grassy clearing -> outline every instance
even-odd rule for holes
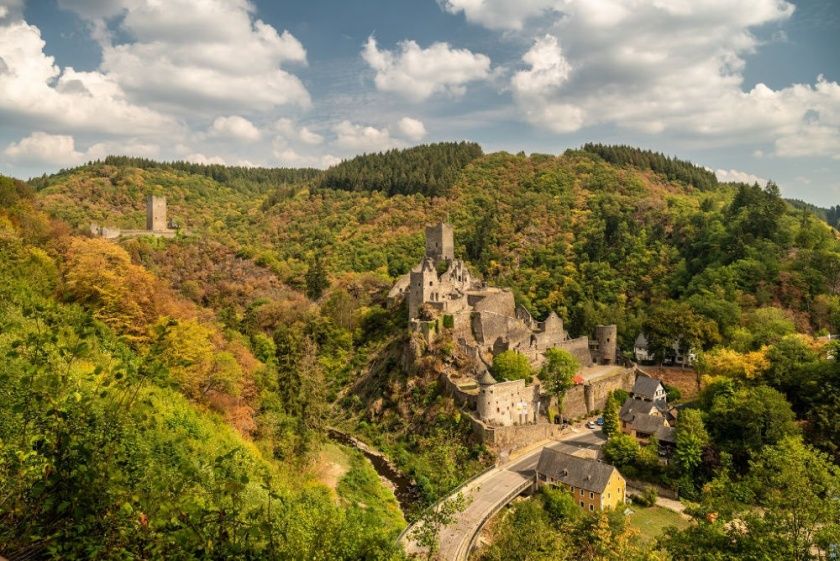
[[[677,513],[661,507],[656,506],[648,508],[634,506],[630,508],[634,513],[627,515],[628,525],[631,527],[639,530],[641,541],[645,543],[651,543],[659,537],[664,529],[670,526],[674,526],[680,529],[687,527],[689,522]]]
[[[393,492],[383,484],[370,462],[358,451],[347,447],[339,446],[340,451],[344,454],[349,468],[340,480],[337,487],[338,494],[358,516],[369,517],[388,533],[395,536],[405,527],[406,523]]]

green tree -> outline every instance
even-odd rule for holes
[[[513,350],[508,350],[500,353],[494,356],[491,371],[494,377],[498,380],[514,380],[523,379],[527,382],[531,381],[533,373],[530,363],[525,355]]]
[[[309,298],[313,300],[319,300],[330,285],[327,272],[320,254],[319,254],[310,261],[305,277],[306,287],[306,293]]]
[[[633,465],[640,451],[640,447],[635,438],[629,435],[622,433],[614,433],[604,445],[602,449],[605,456],[608,461],[620,469],[624,467]]]
[[[603,413],[603,417],[604,423],[602,429],[605,435],[610,436],[620,433],[621,427],[620,410],[623,403],[618,402],[621,396],[617,392],[613,391],[609,395],[606,401]]]
[[[544,384],[545,389],[556,398],[558,406],[562,405],[562,401],[565,394],[573,385],[573,376],[580,370],[580,365],[577,359],[570,353],[564,349],[552,348],[545,351],[545,361],[540,371],[539,376],[540,381]]]
[[[676,429],[676,448],[674,454],[674,466],[679,475],[696,488],[698,471],[702,464],[704,451],[709,443],[709,436],[704,425],[701,412],[696,409],[683,409],[680,414]]]
[[[761,385],[753,388],[742,388],[730,396],[720,395],[715,398],[707,416],[707,428],[714,442],[722,449],[732,454],[736,462],[744,468],[748,459],[754,456],[766,446],[773,445],[787,437],[799,434],[793,411],[783,395],[770,387]]]
[[[467,507],[471,499],[466,498],[462,493],[458,494],[424,510],[415,523],[410,535],[414,542],[424,550],[426,559],[430,560],[435,558],[440,547],[439,536],[441,529],[451,524],[457,519],[457,515]]]

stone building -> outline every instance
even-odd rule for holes
[[[540,384],[527,385],[523,379],[498,383],[486,370],[479,380],[479,394],[477,400],[477,412],[481,421],[492,425],[505,426],[520,425],[536,423],[540,412]]]
[[[544,359],[545,351],[554,347],[566,349],[584,366],[595,364],[615,364],[617,354],[617,331],[615,326],[598,326],[595,340],[590,344],[588,337],[570,338],[564,328],[562,319],[552,311],[543,322],[534,320],[526,309],[516,305],[512,290],[487,286],[471,274],[463,261],[454,256],[454,233],[451,225],[440,223],[426,228],[426,252],[423,260],[407,274],[398,279],[389,293],[389,301],[395,304],[407,298],[409,318],[412,326],[416,331],[432,335],[434,330],[423,324],[445,322],[451,326],[455,340],[467,352],[476,356],[489,366],[494,355],[507,350],[514,350],[525,355],[534,366],[539,366]]]
[[[615,509],[626,502],[626,481],[614,466],[595,460],[576,456],[545,447],[541,452],[535,472],[535,485],[537,489],[545,485],[552,485],[567,490],[582,509],[589,511]]]
[[[130,237],[148,236],[174,238],[177,232],[167,220],[167,211],[166,198],[161,196],[148,195],[146,199],[146,230],[127,229],[127,230],[117,228],[101,226],[92,222],[90,229],[91,235],[108,239],[113,239]]]

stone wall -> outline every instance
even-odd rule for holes
[[[582,366],[588,366],[592,365],[592,357],[589,348],[589,342],[588,337],[579,337],[577,338],[563,341],[556,343],[556,347],[566,350],[576,357]]]
[[[493,289],[488,289],[478,294],[470,294],[469,299],[474,301],[473,308],[476,312],[488,312],[512,318],[515,318],[515,306],[513,293],[509,290]]]
[[[561,413],[564,417],[573,419],[588,416],[597,411],[603,411],[609,393],[617,389],[623,389],[628,392],[632,390],[635,381],[636,371],[629,369],[625,369],[616,372],[614,375],[605,377],[572,387],[565,394]]]
[[[490,427],[470,416],[473,427],[473,436],[488,447],[500,453],[509,453],[537,442],[549,439],[557,438],[564,432],[560,425],[545,423],[504,427]]]

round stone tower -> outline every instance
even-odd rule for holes
[[[601,364],[613,364],[616,362],[617,348],[617,325],[598,325],[595,329],[595,336],[598,343],[598,352],[597,361]]]
[[[477,410],[480,420],[487,421],[492,414],[493,400],[493,396],[491,392],[491,388],[497,381],[491,376],[489,372],[485,370],[482,376],[479,378],[478,383],[480,388],[477,403]]]

